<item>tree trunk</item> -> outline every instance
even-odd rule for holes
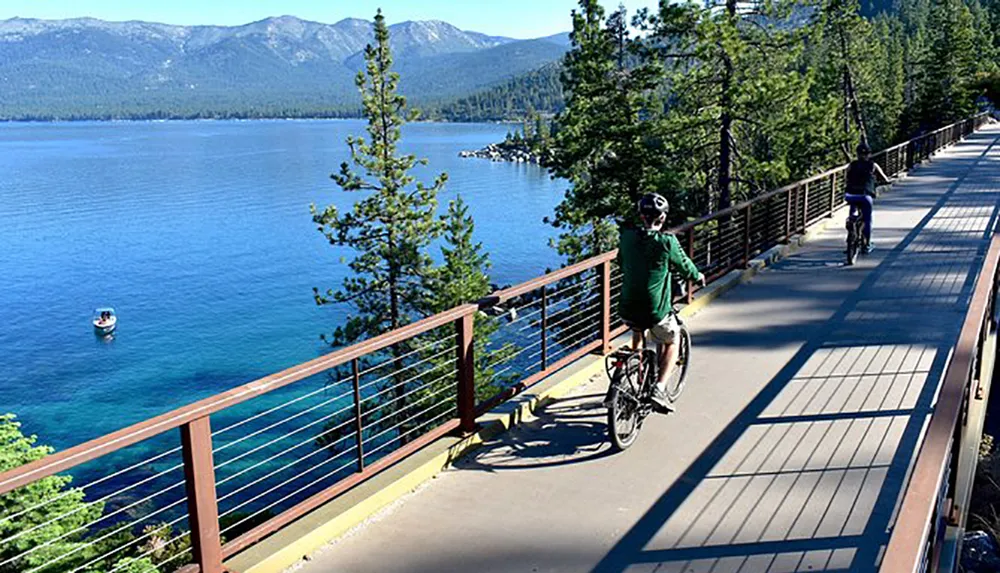
[[[718,210],[729,208],[732,202],[731,195],[733,152],[733,138],[732,134],[733,116],[732,85],[734,72],[732,62],[728,54],[723,54],[723,70],[721,82],[721,94],[720,141],[718,182],[719,196]],[[727,0],[726,4],[727,16],[735,21],[737,4],[736,0]]]

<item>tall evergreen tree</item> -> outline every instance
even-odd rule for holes
[[[930,128],[945,124],[966,116],[974,109],[974,95],[972,87],[975,78],[976,62],[974,51],[975,33],[972,13],[962,0],[941,0],[933,5],[928,26],[932,37],[926,64],[926,72],[919,94],[919,110],[923,125]]]
[[[491,262],[481,243],[474,240],[475,224],[464,201],[460,196],[449,203],[448,211],[442,218],[445,225],[444,243],[441,247],[443,264],[435,268],[428,281],[428,313],[442,312],[461,305],[478,301],[491,293],[489,274]],[[477,398],[483,400],[489,398],[510,380],[498,372],[497,364],[502,364],[514,354],[512,346],[501,344],[498,349],[492,347],[491,342],[499,330],[499,323],[493,318],[481,315],[474,321],[474,375]],[[451,355],[437,360],[439,372],[446,373],[454,370],[454,360]],[[454,384],[449,378],[444,384]]]
[[[380,9],[374,19],[374,45],[370,44],[365,49],[366,70],[358,74],[356,82],[361,93],[368,138],[349,137],[347,143],[351,153],[351,163],[344,162],[339,172],[331,176],[344,192],[362,192],[350,211],[342,212],[334,204],[323,208],[311,207],[314,222],[332,245],[351,249],[356,253],[348,265],[353,274],[344,279],[340,290],[314,291],[317,304],[349,303],[355,311],[334,333],[332,344],[346,344],[394,330],[412,322],[425,306],[427,279],[434,265],[427,248],[441,234],[442,225],[436,214],[438,193],[448,177],[441,173],[429,187],[417,181],[410,172],[416,165],[427,163],[410,154],[399,154],[397,147],[403,124],[417,118],[418,113],[407,109],[406,99],[397,92],[398,74],[393,72],[388,30]],[[412,350],[410,341],[390,346],[391,371],[395,373],[388,381],[396,400],[394,410],[398,412],[406,406],[402,400],[407,392],[408,381],[402,372],[404,355]],[[383,411],[384,420],[399,422]]]
[[[657,116],[656,89],[660,74],[656,64],[635,54],[637,45],[629,36],[627,14],[622,7],[605,21],[605,12],[596,0],[580,0],[579,9],[573,11],[572,49],[564,59],[563,87],[567,98],[566,109],[557,116],[558,132],[554,138],[550,168],[555,175],[569,180],[571,186],[556,211],[552,224],[563,232],[555,244],[569,262],[579,261],[614,247],[618,238],[611,218],[630,214],[637,199],[646,192],[671,188],[672,174],[654,140],[652,117]]]
[[[673,64],[667,81],[670,91],[667,131],[671,161],[684,173],[684,186],[696,198],[689,210],[701,213],[731,205],[735,199],[747,197],[790,175],[788,152],[796,132],[801,132],[809,115],[808,84],[794,64],[801,48],[803,30],[790,21],[790,2],[739,3],[734,0],[719,2],[677,4],[661,1],[659,14],[648,19],[662,58]]]
[[[409,154],[400,154],[397,149],[402,125],[419,117],[417,112],[407,110],[406,99],[397,93],[398,75],[391,70],[392,60],[389,44],[389,33],[380,10],[374,20],[375,44],[365,48],[366,71],[359,73],[356,82],[361,92],[369,139],[350,136],[347,143],[351,153],[351,163],[344,162],[339,172],[331,176],[345,192],[363,192],[351,209],[343,213],[333,203],[322,209],[312,206],[313,219],[332,246],[350,247],[357,253],[348,265],[352,272],[339,291],[314,289],[317,304],[350,303],[357,311],[335,332],[334,344],[348,343],[396,329],[412,321],[424,298],[425,281],[433,264],[427,250],[432,241],[440,235],[443,226],[436,216],[437,195],[447,179],[447,174],[441,173],[430,187],[416,181],[410,171],[418,164],[427,163]]]

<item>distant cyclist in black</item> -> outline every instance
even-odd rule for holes
[[[871,238],[873,199],[876,195],[876,177],[883,184],[889,184],[890,180],[879,165],[871,159],[871,151],[867,143],[862,142],[857,148],[857,158],[850,163],[847,170],[845,201],[850,205],[858,207],[862,214],[864,225],[864,233],[867,245],[865,253],[870,253],[874,247]]]

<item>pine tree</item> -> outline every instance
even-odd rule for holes
[[[375,44],[365,48],[366,71],[358,73],[356,83],[361,93],[368,138],[349,137],[347,143],[351,153],[351,163],[343,162],[339,172],[331,176],[341,189],[348,192],[363,192],[352,208],[342,213],[334,204],[319,210],[314,204],[311,208],[314,222],[332,245],[351,248],[356,254],[348,264],[352,274],[345,279],[340,290],[313,291],[318,304],[347,303],[355,309],[344,325],[337,328],[331,342],[338,345],[350,343],[397,329],[413,321],[425,306],[426,281],[434,265],[427,248],[441,233],[443,227],[436,214],[438,193],[448,177],[441,173],[430,187],[416,181],[410,172],[416,165],[427,163],[411,155],[398,153],[397,147],[403,124],[417,118],[417,112],[407,110],[406,98],[397,93],[398,75],[393,71],[388,29],[380,9],[374,19]],[[391,371],[395,373],[389,382],[396,400],[392,409],[398,412],[406,406],[401,399],[406,394],[408,382],[400,372],[404,366],[403,357],[411,350],[412,340],[390,346]],[[394,418],[386,414],[384,419],[391,422]]]
[[[444,243],[441,248],[443,264],[435,268],[428,281],[428,313],[442,312],[461,305],[475,302],[489,295],[491,291],[489,272],[491,262],[481,243],[474,240],[475,223],[463,198],[459,197],[449,203],[448,211],[442,218],[445,224]],[[511,382],[510,377],[498,374],[496,364],[502,364],[513,355],[514,350],[511,346],[502,344],[496,349],[490,344],[500,328],[496,319],[479,314],[474,323],[474,345],[476,392],[479,401],[492,397],[503,386]],[[454,360],[452,356],[437,359],[438,366],[436,372],[443,374],[454,370]],[[448,379],[442,383],[455,385],[452,380]]]
[[[652,119],[659,113],[654,94],[661,74],[655,64],[635,53],[638,45],[629,37],[626,12],[622,7],[605,21],[603,9],[596,0],[579,0],[579,10],[573,10],[572,50],[564,58],[563,88],[567,96],[566,109],[557,116],[558,131],[553,140],[550,169],[557,176],[569,180],[570,186],[551,223],[562,232],[555,245],[570,263],[613,249],[618,239],[612,218],[631,215],[636,200],[645,192],[673,188],[671,173],[656,145],[652,143]]]
[[[942,0],[934,4],[931,12],[929,26],[932,36],[926,67],[926,74],[919,92],[919,110],[923,125],[927,127],[935,127],[957,120],[970,114],[974,108],[974,96],[972,86],[975,78],[976,64],[974,52],[975,34],[972,14],[962,0]]]
[[[731,205],[736,199],[748,197],[790,176],[789,147],[795,145],[794,134],[802,131],[810,116],[807,80],[795,66],[802,44],[803,29],[790,22],[790,2],[741,3],[728,0],[721,2],[675,4],[662,1],[659,14],[648,18],[661,59],[672,64],[669,78],[670,103],[665,130],[671,164],[679,166],[689,198],[689,211],[698,214]]]
[[[343,344],[397,329],[411,321],[424,295],[424,280],[433,265],[426,249],[441,232],[441,224],[436,216],[437,195],[448,177],[441,173],[430,187],[416,182],[410,172],[416,165],[427,163],[411,155],[400,155],[397,150],[402,125],[417,118],[416,111],[408,111],[405,98],[397,93],[398,74],[391,71],[392,58],[389,46],[389,33],[380,10],[375,18],[375,44],[365,48],[366,71],[359,73],[356,81],[361,93],[369,138],[349,137],[347,141],[353,165],[344,161],[339,172],[331,176],[345,192],[364,192],[351,209],[343,213],[333,204],[321,210],[312,205],[313,220],[332,245],[354,249],[358,253],[348,265],[353,274],[345,280],[340,291],[314,291],[318,304],[351,303],[357,312],[334,334],[334,343]]]

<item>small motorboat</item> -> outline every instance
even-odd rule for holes
[[[96,334],[103,336],[111,334],[115,330],[117,323],[117,318],[113,308],[99,308],[94,311],[93,324]]]

